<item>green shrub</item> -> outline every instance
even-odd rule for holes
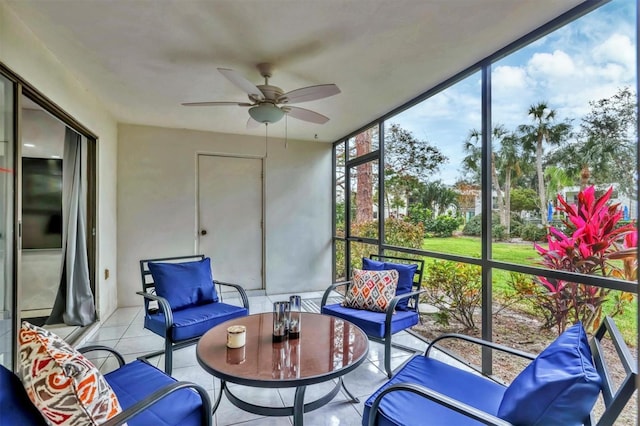
[[[516,213],[512,213],[511,215],[510,230],[510,237],[521,237],[521,230],[524,225],[524,224],[521,217]]]
[[[457,230],[462,223],[462,219],[460,217],[456,217],[449,215],[440,215],[434,219],[430,219],[425,222],[426,231],[434,236],[439,237],[449,237],[453,235],[453,231]]]
[[[438,321],[446,325],[452,318],[462,324],[467,330],[475,330],[476,328],[473,316],[475,310],[481,308],[481,270],[479,266],[449,261],[435,260],[426,268],[425,291],[421,297],[421,299],[439,309]]]
[[[481,225],[482,215],[478,214],[473,217],[469,220],[465,226],[462,231],[463,235],[474,236],[481,236]],[[505,239],[506,235],[506,231],[504,226],[500,225],[499,218],[497,214],[492,214],[492,236],[494,240],[501,240]]]
[[[527,224],[522,227],[520,234],[521,238],[526,241],[544,241],[547,235],[547,231],[545,227],[541,227],[537,225],[533,224]]]
[[[502,225],[498,224],[492,226],[492,239],[495,240],[500,241],[505,239],[506,235],[506,228]]]
[[[430,209],[426,208],[419,204],[409,204],[407,215],[405,219],[406,220],[416,225],[425,223],[433,217],[433,213]]]
[[[481,236],[481,216],[482,215],[478,214],[469,219],[465,225],[462,231],[463,235],[472,236]]]

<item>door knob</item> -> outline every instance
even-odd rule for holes
[[[204,236],[205,235],[207,235],[207,233],[206,229],[202,229],[200,232],[200,234]]]

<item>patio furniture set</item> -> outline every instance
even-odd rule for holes
[[[384,368],[390,379],[365,401],[362,425],[470,425],[613,424],[636,388],[637,363],[612,320],[607,318],[589,342],[581,324],[573,325],[537,356],[464,335],[444,335],[430,343],[424,354],[415,354],[393,372],[390,357],[393,335],[420,322],[418,306],[424,264],[422,260],[373,255],[363,260],[363,270],[355,269],[351,281],[331,285],[323,295],[320,314],[302,312],[298,318],[299,332],[286,339],[274,338],[273,313],[249,314],[249,302],[242,286],[212,280],[210,259],[199,255],[145,260],[140,262],[145,313],[144,327],[164,338],[164,348],[128,363],[113,349],[98,345],[76,350],[48,331],[24,322],[19,334],[20,356],[18,375],[0,366],[0,407],[3,423],[21,425],[67,424],[142,425],[210,425],[223,395],[234,405],[246,411],[265,416],[292,416],[294,425],[303,425],[304,414],[330,402],[342,388],[354,403],[358,401],[345,386],[343,376],[358,367],[368,354],[368,339],[385,344]],[[444,339],[460,339],[531,361],[508,386],[471,368],[459,368],[433,357],[434,345]],[[171,375],[174,350],[197,343],[196,354],[199,365],[222,383],[213,406],[205,390],[196,384],[176,381]],[[264,388],[296,388],[292,407],[268,407],[243,400],[229,389],[228,383]],[[103,376],[82,354],[96,349],[115,355],[120,367]],[[615,384],[601,346],[605,338],[613,344],[627,375]],[[305,404],[306,386],[335,380],[335,385],[324,395]],[[223,302],[223,286],[237,292],[241,305]],[[165,355],[164,371],[151,365],[146,358]],[[596,419],[592,411],[598,397],[605,403]],[[343,303],[326,304],[342,288]]]

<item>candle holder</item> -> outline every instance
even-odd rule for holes
[[[289,308],[290,312],[289,317],[289,339],[295,339],[299,338],[301,329],[301,296],[297,295],[292,295],[289,299]]]
[[[246,343],[246,327],[242,325],[234,325],[227,328],[227,347],[232,349],[239,348],[243,347]]]
[[[281,342],[287,339],[288,335],[289,317],[289,302],[285,301],[281,301],[273,303],[273,342]]]

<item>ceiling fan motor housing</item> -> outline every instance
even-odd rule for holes
[[[269,85],[258,85],[258,87],[264,96],[264,99],[274,101],[274,102],[284,94],[284,91],[280,88],[275,86]]]

